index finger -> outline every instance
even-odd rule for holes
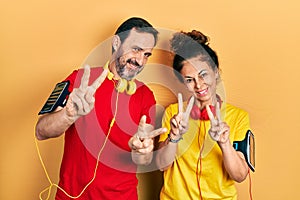
[[[188,105],[185,112],[186,116],[190,116],[190,113],[192,109],[194,102],[195,98],[196,97],[192,96],[189,101]]]
[[[81,82],[79,87],[80,89],[84,89],[88,87],[88,85],[90,74],[90,67],[89,65],[85,65],[84,67],[84,71],[83,75],[81,79]]]
[[[206,105],[207,114],[208,114],[210,120],[213,125],[216,125],[216,121],[212,112],[209,106],[210,105]]]
[[[183,105],[182,94],[180,93],[178,93],[178,113],[182,113],[183,111]]]
[[[220,104],[218,101],[216,104],[216,115],[219,122],[221,122],[221,115],[220,108]]]
[[[143,115],[140,120],[138,127],[138,133],[139,133],[144,131],[144,127],[146,123],[146,115]],[[142,135],[138,135],[139,137]]]
[[[167,130],[166,128],[158,128],[158,129],[151,131],[148,135],[147,133],[145,138],[151,138],[152,139],[159,135],[164,133],[168,131]]]
[[[108,69],[104,69],[100,76],[92,83],[91,88],[95,91],[98,89],[105,79],[108,73]]]

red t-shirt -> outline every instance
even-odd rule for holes
[[[72,196],[77,196],[93,177],[95,169],[97,158],[101,148],[103,148],[100,159],[95,180],[90,184],[79,199],[82,200],[93,199],[101,199],[105,200],[114,199],[137,199],[137,183],[136,172],[137,166],[132,162],[130,150],[128,142],[132,135],[136,133],[139,121],[142,115],[147,115],[147,123],[155,123],[155,99],[151,90],[141,82],[135,81],[137,85],[137,89],[135,93],[130,96],[125,93],[119,93],[117,103],[117,93],[114,86],[114,82],[106,78],[95,94],[95,107],[89,114],[78,119],[65,133],[65,141],[64,152],[60,172],[60,179],[59,186]],[[72,73],[66,80],[70,81],[69,91],[71,92],[74,87],[79,87],[83,71],[82,69]],[[90,84],[101,74],[102,68],[91,68]],[[115,109],[117,111],[115,123],[112,127],[106,144],[104,144]],[[57,189],[56,199],[61,200],[71,199],[60,190]],[[118,107],[116,108],[116,101]]]

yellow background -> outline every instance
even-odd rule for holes
[[[36,152],[33,136],[38,112],[56,83],[60,81],[74,69],[78,67],[95,46],[111,36],[122,21],[131,16],[143,16],[155,26],[175,30],[185,30],[198,29],[211,37],[210,44],[218,53],[227,95],[226,101],[242,108],[249,112],[253,131],[256,138],[256,172],[251,175],[253,196],[255,200],[299,199],[300,139],[299,105],[300,67],[299,47],[300,43],[300,3],[295,0],[277,1],[271,0],[233,1],[204,1],[200,0],[168,1],[155,0],[149,1],[129,0],[125,1],[67,0],[18,0],[0,0],[0,82],[1,88],[0,121],[0,153],[0,199],[11,200],[38,199],[38,193],[48,185]],[[52,179],[57,182],[63,143],[61,138],[38,143]],[[238,185],[240,199],[249,199],[249,177],[245,182]]]

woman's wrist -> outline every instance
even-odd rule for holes
[[[169,134],[168,133],[168,138],[169,142],[176,143],[177,143],[184,138],[181,137],[183,136],[179,134],[178,135],[176,134],[171,130]]]
[[[217,142],[220,148],[223,150],[227,148],[231,148],[232,146],[229,139],[227,141],[223,142],[219,141]]]

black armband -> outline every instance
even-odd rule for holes
[[[67,99],[69,93],[68,89],[70,84],[69,81],[65,81],[60,83],[59,84],[58,82],[44,105],[41,110],[38,114],[40,115],[41,114],[53,112],[58,106],[62,106],[63,107],[66,105]]]
[[[233,146],[236,151],[238,151],[242,152],[249,167],[254,173],[255,169],[255,145],[254,134],[249,130],[248,130],[244,139],[245,140],[239,141],[235,141],[233,142]]]

